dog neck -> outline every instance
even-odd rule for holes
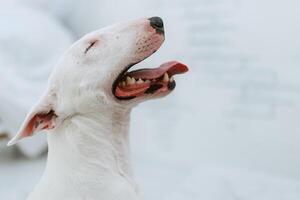
[[[90,192],[91,187],[98,191],[105,190],[105,185],[113,180],[125,182],[136,190],[136,186],[133,180],[129,155],[129,133],[130,113],[131,109],[117,109],[112,110],[107,110],[95,113],[91,113],[87,115],[78,114],[67,119],[62,128],[55,130],[55,132],[48,134],[48,143],[49,147],[47,164],[45,173],[41,182],[50,182],[68,184],[71,190],[80,188],[81,191],[85,187]]]

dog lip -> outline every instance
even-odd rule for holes
[[[128,70],[132,67],[138,63],[142,61],[141,59],[141,61],[134,63],[132,63],[126,66],[121,72],[113,83],[112,88],[112,93],[116,98],[121,100],[122,99],[127,100],[128,98],[123,98],[118,97],[115,95],[114,95],[119,81]],[[129,98],[130,99],[131,99],[133,98]]]
[[[161,84],[153,84],[155,85],[150,85],[150,87],[143,93],[148,94],[152,94],[156,92],[158,90],[164,86]]]

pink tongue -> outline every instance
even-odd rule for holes
[[[143,69],[130,72],[127,75],[134,78],[139,79],[137,78],[146,79],[153,79],[161,77],[163,74],[167,72],[170,77],[176,74],[179,74],[187,72],[188,70],[187,66],[183,64],[176,61],[171,61],[161,65],[157,68],[153,69]]]

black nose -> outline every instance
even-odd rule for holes
[[[155,29],[157,33],[164,33],[164,29],[163,20],[159,17],[152,17],[148,19],[150,21],[150,25]]]

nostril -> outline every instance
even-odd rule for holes
[[[148,19],[150,21],[150,25],[155,29],[158,31],[164,32],[163,31],[164,26],[163,24],[163,20],[159,17],[152,17]]]

